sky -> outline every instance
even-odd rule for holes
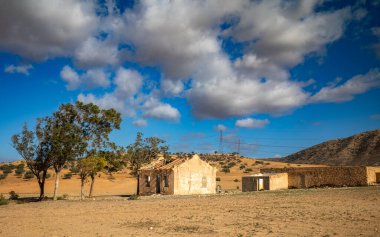
[[[20,132],[24,122],[33,127],[37,118],[50,115],[63,103],[73,103],[78,100],[87,103],[94,103],[105,109],[114,108],[123,115],[122,129],[112,132],[110,139],[118,144],[125,146],[133,142],[138,131],[147,136],[157,136],[167,141],[171,152],[196,152],[200,153],[239,152],[243,155],[258,158],[281,157],[327,140],[341,138],[361,132],[380,128],[380,14],[380,1],[279,0],[263,1],[237,0],[202,0],[186,1],[164,0],[119,1],[33,0],[0,0],[0,161],[11,161],[21,158],[11,145],[11,135]]]

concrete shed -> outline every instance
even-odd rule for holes
[[[254,191],[269,190],[273,190],[288,189],[288,174],[286,173],[266,173],[262,174],[257,174],[249,176],[242,177],[242,191],[245,192]]]
[[[196,194],[211,194],[216,192],[216,168],[212,166],[205,161],[201,160],[198,155],[194,155],[191,159],[177,159],[167,164],[166,164],[161,160],[156,161],[142,168],[139,175],[139,185],[140,195],[163,194],[185,195]]]

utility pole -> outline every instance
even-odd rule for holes
[[[238,144],[237,149],[238,154],[240,157],[240,146],[241,142],[240,144],[240,139],[238,139],[238,143],[237,146]]]
[[[223,153],[223,132],[224,131],[220,130],[219,145],[219,151],[222,155]]]

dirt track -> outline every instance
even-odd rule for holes
[[[30,203],[20,204],[12,203],[7,206],[0,206],[0,236],[190,236],[339,236],[380,236],[380,187],[364,187],[359,188],[294,190],[263,192],[244,194],[203,196],[180,196],[144,197],[140,200],[131,201],[124,197],[101,197],[96,200],[76,201],[46,201],[38,203]]]

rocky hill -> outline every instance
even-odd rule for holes
[[[300,151],[281,159],[282,162],[305,164],[317,164],[336,165],[349,166],[353,165],[376,166],[380,166],[380,129],[369,131],[354,135],[346,138],[328,141]]]

